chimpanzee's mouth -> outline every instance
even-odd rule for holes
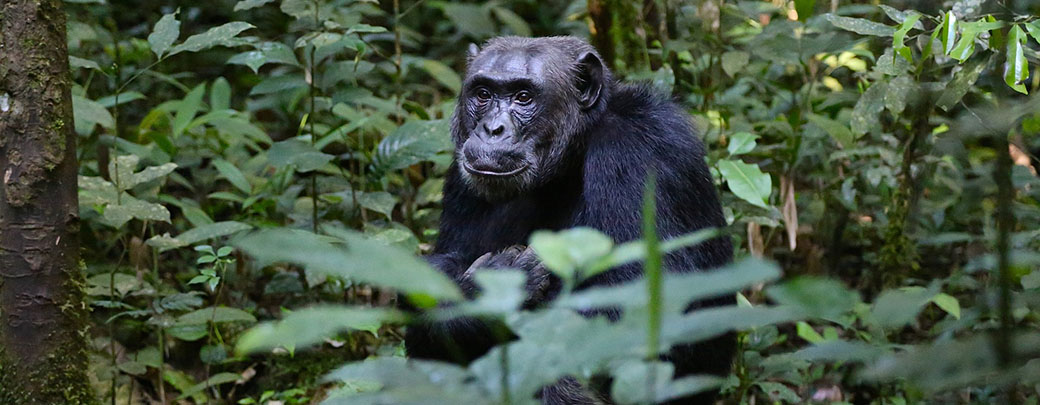
[[[525,164],[511,170],[506,171],[486,170],[474,168],[468,161],[463,160],[462,164],[465,170],[470,173],[475,175],[493,177],[508,177],[516,175],[526,170],[530,165]]]

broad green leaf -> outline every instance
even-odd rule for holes
[[[812,16],[816,5],[816,0],[795,0],[795,10],[798,16],[798,20],[804,23]]]
[[[122,193],[119,204],[111,204],[106,206],[102,218],[102,222],[115,228],[119,228],[132,219],[147,220],[153,221],[170,222],[170,215],[168,210],[162,205],[139,200],[126,193]]]
[[[918,91],[918,86],[912,77],[905,75],[901,75],[889,81],[884,98],[885,106],[894,116],[898,116],[902,113],[906,106],[907,99]]]
[[[177,164],[173,163],[168,163],[158,166],[150,166],[139,172],[133,174],[130,180],[126,185],[125,189],[132,187],[151,181],[165,177],[171,173],[177,168]]]
[[[261,95],[282,92],[288,90],[307,88],[308,84],[302,74],[298,73],[292,73],[290,74],[280,75],[266,78],[251,89],[250,95]]]
[[[617,246],[606,256],[586,266],[581,276],[585,279],[612,268],[644,259],[648,253],[643,240],[634,240]],[[696,245],[719,235],[718,230],[708,228],[662,241],[659,247],[662,253],[669,253],[676,250]]]
[[[230,109],[231,88],[227,80],[222,77],[215,79],[210,90],[210,109],[213,111],[218,111]]]
[[[887,5],[883,4],[879,4],[879,6],[886,15],[895,22],[900,24],[904,22],[909,15],[915,12],[914,10],[903,11],[899,10]],[[923,30],[924,28],[923,24],[919,21],[913,27],[919,30]]]
[[[422,61],[422,66],[433,78],[457,95],[461,88],[461,79],[455,71],[449,67],[438,61],[430,59],[426,59]]]
[[[932,297],[931,301],[940,308],[956,319],[960,319],[961,315],[961,308],[958,300],[954,297],[944,293],[940,293]]]
[[[74,116],[74,121],[76,132],[82,135],[89,135],[93,130],[96,125],[100,125],[104,128],[113,129],[115,125],[114,119],[107,109],[97,102],[78,95],[73,95],[72,97]]]
[[[356,232],[333,228],[325,230],[346,243],[333,244],[326,238],[304,231],[284,229],[273,229],[261,231],[240,239],[234,245],[263,262],[283,261],[299,264],[310,270],[393,288],[409,294],[424,294],[430,297],[456,300],[462,297],[457,285],[446,276],[406,251],[366,239]]]
[[[199,393],[211,387],[215,387],[224,384],[237,381],[243,377],[238,374],[225,372],[214,375],[205,381],[197,384],[181,392],[181,395],[176,399],[179,401],[187,398]],[[206,395],[204,398],[208,398]]]
[[[238,189],[247,195],[252,194],[252,189],[251,185],[244,175],[234,164],[222,159],[214,159],[212,162],[222,176]]]
[[[384,173],[394,170],[402,169],[417,163],[428,160],[439,153],[449,151],[453,148],[449,132],[450,124],[447,119],[429,121],[413,120],[407,122],[399,127],[381,141],[377,147],[373,163],[376,173]]]
[[[149,44],[156,57],[161,59],[170,48],[179,36],[180,32],[180,22],[176,19],[179,9],[172,13],[166,14],[156,23],[151,34],[147,38]]]
[[[254,8],[260,7],[266,4],[273,2],[275,0],[242,0],[238,1],[234,7],[233,11],[237,11],[248,10]]]
[[[1024,54],[1025,35],[1020,26],[1016,24],[1011,28],[1008,38],[1006,57],[1007,58],[1004,68],[1004,78],[1007,85],[1013,89],[1023,94],[1029,94],[1023,82],[1028,77],[1029,73],[1028,62]]]
[[[889,37],[894,35],[895,29],[889,26],[861,18],[855,18],[840,16],[833,14],[826,14],[825,18],[835,26],[835,27],[863,35]]]
[[[730,189],[735,195],[752,204],[764,208],[769,208],[768,200],[771,193],[771,177],[767,174],[762,172],[757,165],[749,164],[739,160],[729,160],[727,159],[718,161],[718,168],[720,172],[725,179]]]
[[[532,31],[526,21],[521,17],[509,9],[504,7],[493,6],[491,9],[494,14],[499,21],[510,29],[514,35],[528,37],[532,35]]]
[[[665,311],[681,312],[691,301],[730,294],[753,285],[775,280],[780,277],[780,270],[775,264],[754,258],[747,258],[721,268],[702,272],[679,273],[668,272],[663,275],[662,296],[666,298]],[[581,310],[606,307],[633,308],[645,306],[647,287],[644,278],[634,282],[613,286],[591,287],[560,298],[556,306]]]
[[[363,330],[375,333],[382,324],[403,322],[405,318],[403,314],[395,310],[387,308],[370,308],[335,306],[317,306],[291,312],[278,322],[264,322],[250,329],[238,338],[235,351],[241,355],[283,347],[301,348],[317,344],[341,331],[350,330]]]
[[[334,156],[320,152],[310,144],[297,139],[290,139],[280,142],[274,143],[268,151],[268,163],[274,167],[293,166],[300,172],[309,172],[319,169],[332,160]]]
[[[850,121],[851,130],[856,137],[866,134],[873,128],[877,127],[879,121],[878,117],[885,107],[884,99],[887,92],[887,82],[880,81],[875,83],[863,93],[853,109]]]
[[[650,363],[639,361],[625,361],[613,370],[612,374],[614,378],[611,388],[611,399],[620,404],[627,404],[664,403],[673,399],[716,388],[723,383],[723,378],[712,376],[690,376],[673,380],[674,367],[671,363],[657,361]],[[653,375],[653,397],[649,399],[648,384]]]
[[[257,322],[256,318],[247,312],[236,308],[219,306],[199,309],[178,317],[176,323],[180,325],[185,325],[215,323],[242,322],[253,323]]]
[[[1017,333],[1012,340],[1014,347],[1009,349],[1014,353],[1023,353],[1011,359],[1011,364],[1005,365],[999,364],[992,333],[980,333],[960,339],[940,339],[920,345],[905,347],[897,352],[890,353],[871,363],[862,375],[867,381],[899,381],[908,383],[927,394],[989,383],[1012,384],[1025,380],[1034,380],[1036,375],[1036,367],[1022,366],[1034,356],[1025,353],[1034,353],[1036,347],[1040,347],[1040,335],[1033,333]]]
[[[530,236],[529,246],[536,252],[544,265],[566,281],[572,279],[576,270],[587,266],[607,255],[613,247],[613,241],[607,236],[592,228],[579,227],[565,230],[559,232],[537,231]]]
[[[121,105],[129,102],[147,98],[142,93],[135,91],[126,91],[118,94],[118,104]],[[117,105],[116,95],[110,95],[98,99],[97,102],[107,109],[116,105]]]
[[[1025,26],[1028,33],[1039,45],[1040,43],[1040,20],[1035,20],[1030,22],[1023,24]]]
[[[88,176],[78,176],[79,196],[79,204],[82,206],[88,206],[113,204],[117,201],[119,190],[112,183],[107,181],[100,177]]]
[[[979,33],[976,31],[972,31],[964,30],[960,39],[950,52],[950,56],[956,59],[963,64],[974,52],[974,45],[976,37]]]
[[[206,240],[229,235],[246,230],[252,229],[252,226],[244,223],[233,221],[222,221],[198,226],[180,234],[175,238],[168,235],[158,235],[151,238],[147,241],[148,245],[159,248],[162,251],[191,245]]]
[[[235,64],[239,64],[247,66],[256,73],[264,65],[269,63],[284,64],[295,66],[300,66],[300,65],[293,50],[289,46],[279,42],[264,42],[254,45],[256,50],[236,54],[229,59],[228,63]]]
[[[805,340],[810,343],[819,343],[825,341],[824,337],[814,330],[811,325],[804,321],[800,321],[796,323],[796,332],[799,337]]]
[[[282,12],[291,16],[298,20],[305,18],[312,18],[319,13],[316,9],[317,5],[313,0],[282,0],[280,4],[280,9]]]
[[[756,146],[756,140],[760,136],[746,132],[739,132],[734,134],[730,137],[730,141],[727,146],[727,150],[730,155],[733,156],[739,155],[751,152]]]
[[[842,148],[847,149],[854,147],[854,142],[856,137],[852,134],[851,130],[844,124],[816,114],[809,114],[808,117],[809,122],[823,130],[831,136]]]
[[[203,33],[190,36],[182,43],[174,47],[170,51],[170,56],[182,52],[196,52],[218,46],[237,45],[229,41],[244,31],[255,27],[253,25],[245,22],[238,21],[211,28]]]
[[[444,362],[408,359],[400,357],[373,356],[365,360],[346,364],[325,377],[324,381],[350,384],[369,383],[375,388],[371,391],[354,392],[338,397],[334,394],[321,403],[324,405],[369,405],[390,404],[413,405],[489,405],[501,403],[473,384],[477,376],[460,366]]]
[[[476,4],[459,3],[451,2],[442,2],[437,4],[443,9],[444,13],[460,31],[474,38],[486,38],[495,34],[495,26],[489,12],[488,7]]]
[[[915,23],[921,18],[921,14],[915,12],[908,15],[906,19],[900,25],[893,35],[893,47],[894,51],[902,56],[909,62],[913,62],[911,49],[904,44],[904,39],[909,30],[913,28]]]
[[[976,60],[964,65],[962,69],[958,71],[944,88],[936,103],[941,108],[945,111],[948,111],[955,106],[972,87],[978,79],[983,70],[986,68],[987,64],[984,60]]]
[[[767,295],[779,304],[795,308],[810,316],[828,319],[834,319],[852,309],[854,305],[860,302],[860,298],[857,292],[848,289],[838,281],[818,278],[800,277],[776,286],[769,287],[766,291]]]
[[[380,191],[378,192],[369,192],[361,193],[358,197],[358,203],[365,208],[381,213],[391,220],[393,216],[393,210],[397,203],[397,197],[387,192]]]
[[[201,108],[202,101],[206,88],[205,82],[194,88],[178,103],[172,124],[174,137],[181,135],[187,128]]]
[[[750,59],[750,55],[748,52],[740,51],[729,51],[722,54],[721,59],[723,69],[725,73],[731,77],[733,77],[747,66]]]
[[[955,46],[957,30],[957,19],[952,10],[944,14],[944,18],[941,37],[945,55],[950,55]]]
[[[128,190],[134,186],[133,177],[140,158],[136,155],[121,155],[110,160],[108,169],[110,178],[120,191]]]
[[[84,68],[93,69],[103,73],[101,67],[94,61],[70,55],[69,58],[70,68],[74,69],[79,68]]]
[[[141,287],[143,283],[133,275],[121,273],[115,273],[113,274],[101,274],[95,275],[87,279],[87,285],[86,294],[93,296],[102,296],[109,297],[111,292],[115,293],[117,297],[121,297]]]
[[[385,27],[379,26],[374,26],[367,24],[360,23],[352,25],[347,31],[346,34],[351,34],[376,33],[380,33],[389,31]]]
[[[875,300],[872,310],[873,319],[882,327],[891,328],[901,327],[913,321],[925,305],[936,295],[935,291],[919,287],[909,287],[897,290],[886,290]]]

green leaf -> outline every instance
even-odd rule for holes
[[[507,8],[495,6],[491,8],[491,10],[499,21],[510,29],[514,35],[528,37],[532,35],[532,31],[527,23],[524,19]]]
[[[906,106],[907,99],[918,91],[919,87],[912,77],[905,75],[901,75],[889,81],[884,98],[885,106],[895,117],[902,113]]]
[[[798,336],[808,342],[813,344],[822,342],[826,339],[822,336],[807,323],[803,321],[796,322],[796,331]]]
[[[275,0],[241,0],[235,4],[233,11],[240,11],[260,7],[264,5],[274,1]]]
[[[244,31],[255,27],[253,25],[245,22],[236,21],[212,28],[203,33],[194,35],[187,38],[183,43],[173,47],[170,51],[170,56],[182,52],[196,52],[218,46],[230,46],[238,44],[229,41]]]
[[[244,175],[234,164],[222,159],[215,159],[212,162],[222,176],[238,189],[247,195],[252,193],[251,185]]]
[[[426,59],[422,61],[422,67],[436,80],[457,95],[461,88],[461,79],[455,71],[449,67],[438,61],[430,59]]]
[[[74,69],[79,68],[86,68],[96,70],[103,73],[101,67],[94,61],[70,55],[69,58],[70,68]]]
[[[172,125],[173,129],[173,136],[176,137],[180,135],[187,129],[197,113],[201,108],[202,101],[206,88],[205,82],[192,89],[177,105],[177,107]]]
[[[210,110],[215,111],[226,110],[230,108],[231,88],[227,80],[222,77],[219,77],[214,81],[210,91]]]
[[[833,25],[838,28],[864,35],[890,37],[894,35],[895,29],[889,26],[861,18],[855,18],[840,16],[833,14],[826,14],[825,17]]]
[[[139,172],[133,174],[130,179],[125,185],[124,189],[128,189],[137,185],[158,179],[164,178],[174,171],[178,166],[174,163],[168,163],[158,166],[150,166]]]
[[[739,132],[732,135],[729,143],[727,146],[727,150],[730,155],[733,156],[739,155],[751,152],[756,146],[756,140],[760,136],[746,132]]]
[[[1030,22],[1023,24],[1025,26],[1028,33],[1039,45],[1040,43],[1040,20],[1035,20]]]
[[[1029,94],[1023,82],[1029,75],[1029,71],[1028,62],[1024,54],[1025,35],[1020,26],[1016,24],[1010,30],[1008,39],[1006,56],[1007,60],[1004,67],[1004,75],[1005,83],[1011,88],[1023,94]]]
[[[425,262],[415,257],[409,252],[366,239],[356,232],[333,228],[326,228],[327,232],[345,242],[345,246],[341,243],[333,244],[326,238],[304,231],[285,229],[274,229],[261,231],[238,240],[234,245],[263,262],[283,261],[299,264],[310,270],[398,289],[406,293],[421,293],[434,298],[459,299],[463,296],[455,283],[445,275],[432,268]]]
[[[850,124],[853,134],[857,137],[865,134],[878,125],[878,115],[885,109],[884,97],[887,92],[887,88],[888,82],[875,82],[871,87],[866,90],[857,102],[850,118]]]
[[[766,291],[767,295],[779,304],[795,308],[810,316],[827,319],[834,319],[852,309],[860,300],[859,294],[848,289],[838,281],[826,279],[806,277],[799,277],[777,286],[769,287]]]
[[[718,167],[720,172],[725,179],[730,189],[735,195],[752,204],[764,208],[769,208],[768,200],[771,193],[771,177],[767,174],[762,172],[757,165],[750,164],[737,160],[727,160],[718,161]]]
[[[894,51],[904,57],[907,61],[912,62],[912,53],[909,47],[904,44],[904,39],[909,30],[913,28],[915,23],[921,18],[921,14],[915,12],[908,15],[906,19],[900,25],[893,35],[893,47]]]
[[[944,54],[949,55],[953,52],[956,43],[957,25],[957,19],[952,10],[945,13],[942,28],[941,38],[944,50]]]
[[[153,53],[155,53],[157,58],[162,58],[179,36],[180,32],[180,23],[175,17],[179,13],[179,9],[172,13],[166,14],[155,24],[152,32],[147,39]]]
[[[880,326],[891,329],[901,327],[913,321],[924,306],[936,295],[934,291],[920,287],[908,287],[898,290],[885,290],[875,301],[871,313]]]
[[[300,348],[317,344],[341,331],[348,330],[376,331],[382,323],[397,323],[405,320],[404,315],[396,310],[385,308],[369,308],[333,306],[317,306],[291,312],[278,322],[264,322],[252,328],[239,337],[236,344],[236,353],[241,355],[268,350],[278,347],[289,347]]]
[[[530,237],[529,246],[535,251],[546,267],[565,280],[573,279],[575,270],[583,268],[604,257],[610,252],[613,246],[613,241],[606,235],[592,228],[578,227],[557,232],[541,231],[535,231]]]
[[[844,149],[848,149],[854,147],[854,142],[856,138],[851,131],[846,125],[834,120],[825,117],[809,113],[808,118],[809,122],[823,130],[827,133]]]
[[[176,399],[179,401],[188,398],[209,388],[236,381],[237,381],[243,377],[238,374],[225,372],[214,375],[205,381],[195,385],[181,392],[181,395]]]
[[[954,297],[944,293],[940,293],[932,297],[931,301],[940,308],[956,319],[960,319],[961,315],[961,308],[958,300]]]
[[[224,221],[222,222],[212,223],[199,226],[179,234],[175,239],[166,234],[161,236],[154,236],[147,241],[148,245],[159,248],[162,251],[187,246],[209,239],[217,238],[229,235],[246,230],[252,229],[252,226],[244,223],[233,221]]]
[[[373,161],[375,172],[379,174],[408,167],[414,164],[429,160],[439,153],[449,151],[453,149],[449,131],[450,123],[445,119],[428,121],[416,120],[409,121],[399,127],[379,142]]]
[[[477,4],[472,4],[448,2],[442,2],[437,4],[443,9],[444,13],[460,31],[474,38],[486,38],[495,34],[495,27],[488,8]]]
[[[73,107],[75,128],[77,133],[83,135],[89,135],[97,124],[105,128],[114,128],[115,122],[113,116],[109,113],[107,109],[97,102],[78,95],[72,95],[72,101]]]
[[[795,0],[795,8],[798,18],[798,20],[804,23],[812,16],[816,5],[816,0]]]
[[[750,55],[748,52],[740,51],[729,51],[722,54],[721,59],[723,69],[725,73],[731,77],[733,77],[747,66],[750,59]]]
[[[362,24],[361,23],[352,25],[347,31],[346,34],[352,34],[359,33],[357,34],[366,33],[380,33],[389,31],[385,27],[379,26],[374,26],[367,24]]]
[[[214,323],[242,322],[253,323],[257,322],[256,318],[252,315],[240,309],[220,306],[221,307],[211,307],[199,309],[186,314],[182,315],[177,318],[176,324],[181,325],[188,325]]]
[[[975,60],[963,66],[945,86],[936,103],[941,108],[945,111],[950,111],[950,109],[957,105],[963,97],[973,86],[987,66],[986,62],[982,60]],[[954,52],[956,55],[956,48]]]
[[[291,65],[296,67],[300,65],[293,50],[287,45],[277,42],[265,42],[255,45],[255,50],[243,52],[232,56],[227,62],[231,64],[238,64],[247,66],[256,73],[264,65],[270,63]]]
[[[125,223],[133,219],[170,222],[170,215],[168,210],[162,205],[139,200],[124,192],[121,197],[119,205],[113,204],[106,206],[102,218],[102,222],[116,228],[122,227]]]
[[[361,193],[358,197],[358,203],[363,207],[384,214],[388,219],[392,219],[393,215],[393,210],[397,203],[397,197],[387,192],[380,191],[378,192],[369,192]]]
[[[321,168],[332,160],[334,156],[320,152],[309,143],[296,139],[289,139],[284,141],[274,143],[268,151],[267,155],[269,164],[276,167],[291,166],[295,167],[298,172],[310,172]]]

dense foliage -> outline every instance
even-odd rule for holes
[[[487,2],[300,0],[118,2],[67,0],[76,130],[79,136],[81,236],[92,316],[94,385],[105,402],[282,403],[527,403],[539,387],[564,376],[612,375],[610,390],[618,403],[648,403],[719,386],[727,403],[820,401],[862,403],[1038,401],[1040,393],[1040,159],[1040,72],[1040,7],[1027,0],[967,0],[876,5],[852,1],[491,1]],[[649,81],[687,106],[705,142],[722,199],[739,259],[731,266],[709,274],[661,275],[660,253],[704,239],[706,232],[659,242],[649,226],[645,240],[619,244],[590,229],[536,234],[529,243],[568,287],[615,264],[646,259],[647,281],[603,289],[566,292],[546,308],[521,311],[523,274],[489,270],[477,276],[483,295],[465,303],[455,285],[417,258],[435,242],[441,188],[452,148],[447,129],[465,60],[465,44],[504,34],[589,36],[621,78]],[[431,309],[439,302],[459,302],[434,316],[478,315],[502,320],[519,338],[466,367],[406,360],[400,336],[411,316],[394,308],[398,299]],[[740,351],[730,378],[670,378],[671,366],[654,356],[676,343],[700,340],[738,330]],[[685,301],[722,293],[738,295],[739,305],[682,314]],[[620,322],[581,317],[572,310],[608,305],[626,309]]]

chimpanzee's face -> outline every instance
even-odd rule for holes
[[[574,60],[561,58],[551,52],[537,52],[537,49],[521,48],[505,50],[499,49],[481,51],[471,61],[460,99],[456,125],[461,127],[456,133],[456,161],[461,175],[479,195],[492,199],[515,196],[543,183],[560,161],[581,110],[575,107],[577,91],[573,84]]]

